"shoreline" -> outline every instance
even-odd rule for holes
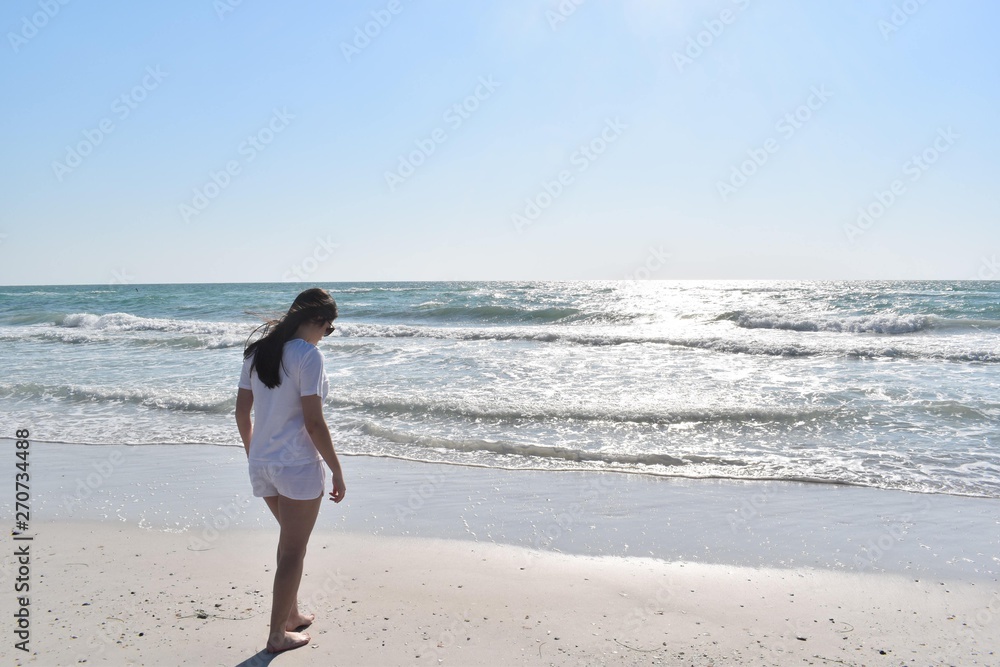
[[[430,466],[447,466],[462,469],[496,470],[505,472],[591,474],[617,474],[659,479],[670,479],[713,482],[764,483],[769,482],[855,488],[927,496],[946,496],[1000,501],[1000,497],[979,493],[968,493],[881,487],[855,482],[823,478],[745,477],[718,475],[685,475],[610,466],[602,468],[553,468],[486,464],[469,462],[435,461],[392,454],[380,454],[345,452],[338,452],[338,456],[349,459],[366,459],[398,461],[409,464],[424,464]],[[79,447],[124,447],[137,448],[150,447],[154,448],[165,447],[210,447],[228,450],[242,451],[242,446],[199,442],[167,443],[86,443],[33,439],[33,443]],[[0,437],[0,443],[12,440]]]
[[[342,504],[323,503],[315,531],[406,537],[413,536],[504,544],[579,555],[635,557],[756,567],[819,568],[847,572],[879,572],[993,582],[1000,580],[1000,499],[914,493],[862,487],[785,482],[710,480],[572,471],[512,471],[357,456],[343,458],[349,493]],[[251,496],[243,449],[210,445],[158,446],[36,444],[32,444],[32,516],[37,520],[126,522],[148,529],[189,532],[194,541],[231,528],[276,529],[276,524],[262,501]],[[8,440],[7,454],[13,459],[13,441]]]

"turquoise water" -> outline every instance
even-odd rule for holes
[[[321,342],[331,386],[327,412],[339,452],[503,468],[616,470],[672,476],[799,480],[919,491],[1000,497],[1000,380],[1000,282],[873,282],[598,281],[575,282],[325,283],[341,307],[336,333]],[[280,314],[304,285],[263,284],[0,287],[0,410],[8,427],[30,427],[35,439],[74,443],[241,446],[232,416],[243,345],[262,315]]]

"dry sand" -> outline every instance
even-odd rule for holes
[[[1000,665],[1000,584],[955,582],[883,574],[749,568],[636,559],[583,557],[464,541],[322,533],[313,534],[300,593],[301,609],[317,613],[309,646],[275,656],[264,655],[277,531],[229,529],[207,544],[192,534],[151,531],[127,523],[35,522],[32,533],[30,653],[14,650],[10,632],[1,651],[4,664],[47,665],[330,665]],[[13,613],[13,592],[5,596],[5,613]],[[5,590],[11,591],[9,569],[2,573]]]

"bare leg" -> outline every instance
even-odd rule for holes
[[[322,496],[312,500],[295,500],[278,495],[278,514],[280,518],[280,530],[278,560],[274,581],[272,611],[270,622],[270,645],[273,649],[280,650],[290,645],[301,644],[309,641],[309,636],[305,633],[289,632],[286,627],[292,607],[296,602],[296,596],[302,573],[307,544],[318,514]]]
[[[303,615],[298,608],[297,597],[298,586],[296,586],[296,597],[293,602],[286,624],[286,630],[293,631],[300,627],[311,624],[315,619],[315,614]],[[280,513],[278,496],[269,496],[264,499],[270,510],[280,525]],[[279,541],[276,557],[276,563],[280,561],[281,551],[281,546]]]

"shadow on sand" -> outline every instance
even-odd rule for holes
[[[270,664],[273,660],[281,655],[281,653],[271,654],[266,652],[266,648],[262,650],[238,664],[234,667],[263,667]]]

